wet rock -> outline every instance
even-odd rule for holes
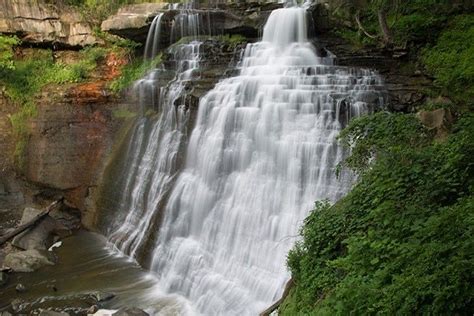
[[[237,4],[228,3],[230,4],[220,4],[216,10],[216,6],[208,7],[202,5],[192,11],[201,15],[203,25],[209,26],[211,34],[239,34],[249,38],[257,38],[263,26],[271,11],[276,8],[281,6],[281,4],[261,4],[255,3],[251,5],[240,6]],[[178,10],[167,10],[165,4],[155,3],[157,4],[138,4],[126,6],[120,9],[117,14],[110,17],[102,23],[101,29],[106,32],[143,43],[145,43],[148,31],[151,25],[153,18],[161,12],[165,14],[162,16],[161,42],[161,46],[165,47],[180,39],[178,38],[171,38],[172,33],[170,27],[174,22],[175,17],[181,12]]]
[[[6,272],[0,271],[0,287],[6,285],[8,282],[8,274]]]
[[[149,314],[142,310],[138,308],[134,307],[123,307],[118,310],[118,311],[111,315],[116,316],[148,316]]]
[[[160,11],[164,9],[167,4],[165,3],[145,3],[141,4],[137,4],[125,6],[123,7],[114,15],[102,22],[101,29],[104,31],[127,38],[134,38],[134,40],[139,40],[144,41],[146,38],[148,30],[152,20]]]
[[[53,311],[54,310],[42,310],[39,314],[39,316],[69,316],[69,313]]]
[[[38,269],[43,266],[48,265],[55,265],[55,259],[52,253],[42,250],[32,249],[30,250],[22,251],[8,254],[5,258],[4,262],[4,266],[11,268],[15,272],[32,272]]]
[[[0,311],[0,316],[12,316],[12,314],[10,312],[6,311]]]
[[[21,312],[31,315],[37,315],[41,312],[48,312],[52,311],[72,315],[87,315],[96,313],[98,309],[104,302],[109,300],[115,296],[111,293],[101,292],[96,292],[66,295],[61,295],[46,293],[42,297],[29,301],[25,301],[17,302],[18,308],[14,311],[18,313]],[[56,314],[44,314],[47,315],[58,315]],[[110,311],[107,315],[112,315]]]
[[[49,5],[43,1],[15,0],[0,0],[0,6],[2,9],[0,12],[0,33],[13,34],[19,35],[23,43],[60,45],[70,47],[85,46],[100,43],[101,41],[93,35],[92,29],[88,23],[84,20],[81,14],[72,7],[62,6],[60,10],[58,7]]]
[[[89,296],[96,300],[98,302],[104,302],[110,300],[115,297],[115,294],[111,293],[97,291],[89,294]]]
[[[87,311],[88,316],[89,315],[91,314],[95,314],[99,309],[97,305],[95,305],[91,306]]]
[[[114,134],[120,125],[112,116],[112,110],[122,105],[118,99],[110,99],[109,103],[103,104],[108,97],[103,98],[101,91],[105,83],[101,84],[77,85],[65,85],[60,91],[46,88],[38,98],[36,105],[38,114],[30,120],[29,130],[30,134],[25,151],[25,176],[28,181],[60,193],[65,197],[69,210],[74,209],[78,210],[78,215],[85,210],[84,202],[90,187],[96,186],[107,155],[112,146]],[[100,99],[93,99],[94,94]],[[53,217],[55,212],[49,215]]]
[[[16,236],[11,242],[14,246],[24,250],[34,249],[47,250],[53,242],[53,232],[67,229],[57,222],[51,216],[46,216],[36,224],[24,232]],[[19,225],[27,223],[42,213],[42,210],[29,207],[26,207]]]
[[[30,304],[26,302],[22,299],[14,299],[10,304],[12,309],[15,314],[17,314],[24,309]]]
[[[19,293],[22,293],[27,291],[27,289],[22,283],[18,283],[16,287],[15,286],[15,290]]]
[[[91,316],[109,316],[116,312],[118,310],[109,310],[105,309],[101,309],[97,311]]]
[[[58,291],[58,289],[55,284],[49,284],[48,283],[47,288],[51,289],[51,291],[56,292]]]

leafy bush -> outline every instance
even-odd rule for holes
[[[13,37],[5,36],[0,35],[0,69],[3,68],[11,69],[14,67],[13,58],[14,54],[13,53],[13,47],[19,44],[20,42],[18,38],[17,37]]]
[[[361,152],[362,161],[354,166],[366,165],[366,154],[369,150],[378,157],[363,173],[359,181],[347,197],[331,207],[328,203],[318,203],[301,230],[302,239],[289,254],[288,261],[296,286],[281,309],[281,315],[355,315],[378,314],[471,315],[474,310],[473,268],[474,228],[474,162],[474,115],[466,114],[460,119],[446,143],[433,142],[414,117],[401,114],[380,114],[364,118],[351,124],[343,136],[346,142],[354,144],[355,160]],[[392,124],[399,125],[406,124],[406,132],[396,128],[386,132],[382,130]]]
[[[19,109],[17,113],[11,115],[10,119],[17,141],[15,153],[15,158],[20,168],[23,166],[23,153],[26,146],[26,141],[28,133],[27,120],[36,115],[37,111],[34,101],[34,96],[43,88],[49,84],[63,84],[83,81],[89,77],[91,72],[96,68],[98,62],[105,57],[107,52],[104,48],[98,47],[89,47],[81,51],[82,57],[80,61],[76,63],[68,65],[60,63],[54,61],[52,52],[49,50],[36,50],[33,56],[22,60],[9,60],[6,67],[0,67],[0,84],[4,87],[6,95],[13,101],[19,105]],[[17,41],[11,41],[11,43],[17,43]]]
[[[474,15],[463,15],[457,17],[441,35],[434,46],[424,50],[422,58],[428,70],[435,76],[437,84],[443,89],[443,93],[450,96],[463,103],[473,102],[474,98]]]
[[[230,35],[226,34],[228,35],[223,35],[217,36],[217,40],[222,42],[226,44],[230,47],[234,49],[239,45],[247,42],[247,38],[241,35]]]
[[[122,5],[138,3],[151,2],[161,2],[161,0],[52,0],[57,4],[65,4],[72,5],[78,7],[84,16],[86,20],[96,25],[98,25],[109,16],[119,9]]]
[[[117,93],[131,86],[134,82],[143,77],[150,69],[158,66],[161,62],[161,53],[152,60],[147,60],[137,59],[126,65],[122,67],[121,71],[121,75],[110,83],[109,87],[113,93]]]

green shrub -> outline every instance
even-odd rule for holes
[[[0,84],[4,87],[6,95],[19,106],[18,113],[11,115],[10,119],[16,139],[15,160],[21,169],[24,164],[24,152],[27,143],[28,133],[27,121],[36,115],[37,111],[34,100],[35,95],[41,91],[47,84],[60,84],[80,82],[88,78],[97,65],[105,56],[107,52],[104,48],[98,47],[89,47],[81,51],[82,57],[79,62],[72,64],[65,64],[54,62],[52,51],[48,50],[36,50],[33,55],[26,59],[20,60],[10,60],[6,67],[0,67]]]
[[[117,93],[129,87],[136,81],[141,78],[145,75],[147,71],[158,66],[161,62],[161,53],[152,60],[147,60],[137,59],[126,65],[122,68],[120,77],[117,78],[110,83],[109,87],[113,93]]]
[[[13,37],[0,35],[0,69],[3,68],[10,69],[14,68],[13,58],[14,56],[13,51],[13,47],[19,44],[20,42],[18,38],[14,36]]]
[[[463,15],[457,17],[441,35],[436,43],[433,47],[426,48],[423,52],[422,59],[429,71],[434,75],[437,84],[442,90],[443,94],[447,95],[462,103],[472,103],[474,99],[474,15]]]
[[[413,117],[400,114],[378,114],[354,122],[343,136],[347,143],[352,143],[357,157],[361,153],[362,160],[354,166],[365,166],[367,148],[378,157],[362,174],[357,184],[344,199],[332,206],[327,203],[318,203],[301,230],[302,239],[289,254],[288,263],[296,284],[281,310],[281,315],[411,315],[415,314],[432,315],[471,315],[474,310],[473,268],[474,234],[474,162],[474,115],[466,114],[460,119],[446,142],[432,142],[430,135],[422,131],[422,127],[417,125]],[[404,121],[408,129],[404,132],[396,128],[386,132],[381,131],[393,123],[401,125]],[[362,122],[366,123],[366,128],[362,128]],[[358,149],[359,144],[364,148]]]

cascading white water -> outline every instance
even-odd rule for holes
[[[286,254],[294,242],[299,228],[317,199],[337,200],[348,190],[352,177],[344,172],[338,180],[333,169],[344,156],[344,150],[337,145],[336,137],[346,116],[357,116],[382,102],[381,80],[371,71],[333,66],[331,58],[319,58],[306,36],[306,11],[302,8],[294,7],[275,10],[271,15],[264,29],[263,40],[246,48],[238,76],[223,80],[200,101],[197,122],[189,141],[185,167],[174,184],[164,210],[164,218],[153,254],[152,269],[159,275],[159,289],[187,297],[203,315],[256,315],[280,296],[288,277],[285,265]],[[139,181],[146,181],[156,188],[155,180],[139,176]]]
[[[116,248],[132,257],[137,257],[141,251],[147,253],[146,244],[159,226],[160,219],[157,213],[160,205],[170,189],[179,167],[180,153],[183,149],[189,114],[183,102],[186,96],[186,83],[194,77],[199,66],[201,42],[193,41],[191,43],[175,45],[168,50],[176,64],[176,76],[166,87],[160,87],[158,82],[162,69],[156,69],[152,70],[134,85],[133,90],[137,97],[141,113],[140,117],[134,125],[127,151],[127,168],[125,172],[125,179],[121,188],[121,199],[117,213],[126,215],[120,224],[109,235],[109,240]],[[160,31],[160,25],[163,14],[160,14],[153,20],[145,48],[145,59],[154,59],[159,51]],[[150,110],[156,111],[158,115],[146,115]]]
[[[161,23],[164,13],[159,13],[153,20],[148,33],[145,46],[144,55],[144,59],[151,59],[157,56],[159,45],[161,38]]]

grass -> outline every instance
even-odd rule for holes
[[[37,110],[34,99],[37,94],[46,86],[50,84],[61,84],[81,82],[88,79],[91,73],[105,57],[107,53],[107,49],[100,47],[87,47],[80,52],[80,60],[72,64],[65,64],[55,61],[51,50],[41,49],[35,50],[34,54],[24,59],[12,59],[8,67],[0,67],[0,83],[4,88],[5,93],[19,108],[18,112],[10,116],[10,120],[12,125],[14,134],[17,140],[15,152],[15,160],[19,168],[22,169],[24,165],[24,151],[26,147],[29,132],[27,123],[29,119],[36,116]]]
[[[114,93],[118,93],[125,89],[129,87],[136,81],[141,78],[143,78],[147,71],[158,66],[161,62],[161,54],[157,56],[152,60],[137,59],[128,64],[124,65],[121,70],[121,76],[112,81],[109,86],[110,90]]]

